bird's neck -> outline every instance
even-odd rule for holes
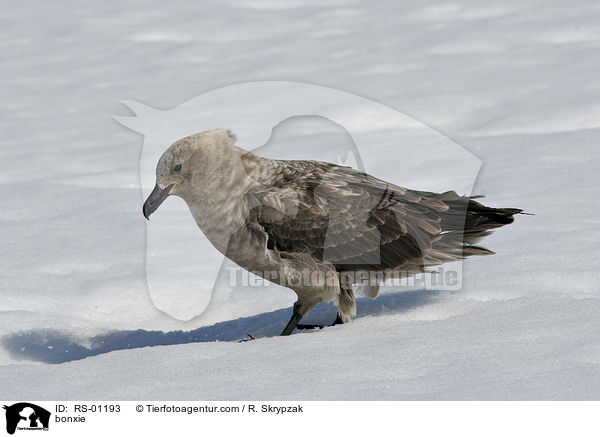
[[[269,160],[253,154],[243,149],[233,146],[228,152],[228,156],[220,160],[211,173],[210,177],[194,183],[192,189],[188,190],[181,196],[186,202],[196,223],[215,247],[223,253],[225,252],[231,235],[239,230],[244,224],[249,212],[249,205],[246,194],[250,189],[260,183],[255,177],[257,170]]]

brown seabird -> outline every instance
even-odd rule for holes
[[[236,136],[229,130],[219,128],[183,138],[170,146],[159,159],[156,170],[156,185],[143,206],[143,214],[147,219],[169,195],[179,196],[186,202],[199,228],[219,251],[240,266],[268,280],[291,288],[298,296],[291,318],[281,335],[288,335],[298,326],[299,320],[320,302],[334,301],[339,311],[334,324],[346,322],[357,312],[352,287],[360,279],[368,297],[376,298],[383,273],[413,274],[427,271],[428,267],[459,260],[472,255],[488,255],[492,252],[475,244],[493,229],[513,222],[513,215],[523,211],[515,208],[489,208],[468,197],[449,191],[442,194],[403,188],[354,169],[325,162],[267,159],[235,146]]]

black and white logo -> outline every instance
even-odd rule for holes
[[[50,415],[51,413],[45,409],[37,405],[30,403],[22,402],[7,406],[2,406],[6,411],[6,429],[9,434],[14,434],[16,430],[48,430]]]

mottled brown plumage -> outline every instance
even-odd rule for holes
[[[490,230],[512,222],[512,216],[522,210],[511,208],[488,208],[468,197],[457,195],[453,190],[441,194],[406,189],[386,182],[349,167],[314,161],[269,161],[270,171],[266,171],[254,161],[262,160],[251,153],[242,157],[247,173],[260,184],[247,192],[257,205],[251,211],[247,220],[265,231],[268,236],[267,248],[284,253],[305,252],[318,259],[331,262],[337,270],[380,270],[402,268],[416,272],[425,267],[458,260],[470,255],[493,254],[489,250],[473,245],[480,239],[489,234]],[[294,214],[285,214],[286,210],[293,210]]]
[[[293,315],[283,334],[289,334],[304,315],[318,303],[333,300],[339,308],[338,321],[347,321],[354,315],[356,307],[351,285],[339,280],[346,272],[368,272],[399,271],[408,274],[426,271],[428,267],[459,260],[472,255],[486,255],[492,252],[475,244],[494,229],[513,222],[513,215],[522,211],[514,208],[489,208],[468,197],[458,195],[454,192],[436,193],[406,189],[351,168],[324,162],[269,160],[234,146],[235,137],[230,131],[216,129],[179,140],[167,150],[157,165],[157,193],[177,194],[186,201],[197,223],[215,247],[239,265],[268,279],[293,289],[298,296]],[[296,283],[305,271],[336,275],[334,283]],[[143,208],[146,216],[157,208],[154,191]],[[379,284],[369,284],[366,295],[376,297]]]

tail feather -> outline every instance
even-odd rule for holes
[[[441,226],[443,231],[434,244],[434,249],[461,258],[476,255],[486,255],[495,254],[490,250],[476,245],[482,238],[491,234],[493,230],[513,222],[515,214],[526,214],[519,208],[496,208],[488,207],[474,200],[483,196],[461,197],[452,192],[442,194],[444,201],[449,205],[449,210],[440,214],[441,218]]]
[[[495,229],[514,222],[514,215],[522,212],[522,210],[517,208],[494,208],[485,206],[478,202],[471,199],[468,203],[466,213],[463,241],[465,248],[463,252],[465,256],[472,255],[479,255],[480,249],[482,249],[489,253],[494,253],[485,249],[473,245],[482,238],[490,234]]]

